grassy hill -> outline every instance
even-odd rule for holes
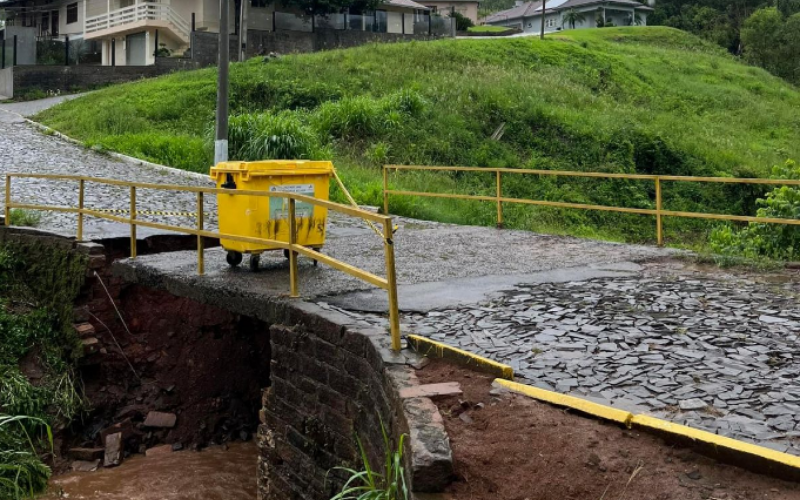
[[[656,26],[574,31],[539,39],[458,40],[367,45],[359,48],[236,63],[231,68],[231,159],[290,156],[333,159],[359,202],[380,205],[380,165],[384,163],[481,166],[748,177],[768,175],[771,166],[800,156],[800,91],[760,69],[742,65],[720,48],[680,31]],[[188,170],[207,171],[212,158],[210,144],[215,102],[215,69],[208,69],[111,87],[44,112],[38,119],[54,128],[95,145]],[[506,217],[511,227],[599,236],[630,241],[653,241],[653,218],[528,207],[508,207]],[[565,181],[530,176],[505,182],[508,195],[640,207],[653,207],[653,183],[610,181]],[[666,209],[701,209],[753,214],[755,198],[764,192],[755,188],[674,186],[665,191]],[[393,213],[471,224],[494,224],[493,204],[406,198],[392,201]],[[421,174],[403,174],[391,181],[402,188],[492,194],[492,179],[486,175]],[[668,221],[666,227],[673,242],[691,235],[701,242],[707,227],[700,222]],[[490,138],[502,123],[506,129],[500,141]]]

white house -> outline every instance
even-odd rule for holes
[[[8,18],[8,37],[26,29],[37,42],[69,38],[72,45],[81,40],[98,52],[98,62],[104,65],[153,65],[157,52],[179,55],[191,47],[192,31],[219,33],[220,0],[8,0],[0,3]],[[318,28],[367,31],[378,33],[413,34],[431,30],[429,8],[412,0],[386,0],[374,11],[353,13],[349,12],[311,18],[278,6],[277,13],[275,2],[267,0],[230,0],[229,31],[235,35],[240,34],[240,25],[247,26],[241,43],[246,43],[246,31],[251,30],[273,31],[277,30],[312,31]]]
[[[542,13],[542,1],[521,2],[517,1],[515,7],[487,16],[483,21],[487,25],[514,27],[527,32],[540,33],[543,19],[546,33],[569,29],[592,28],[606,26],[646,25],[648,14],[653,11],[654,0],[649,0],[646,4],[636,0],[548,0],[545,7],[547,12]]]

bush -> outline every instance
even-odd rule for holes
[[[456,31],[466,31],[475,25],[471,19],[456,11],[453,11],[451,15],[452,18],[455,19],[456,25]]]
[[[16,226],[24,226],[33,227],[38,226],[41,221],[41,212],[19,209],[11,209],[10,212],[9,217],[11,225]]]
[[[738,231],[729,226],[718,228],[712,232],[710,240],[712,251],[724,256],[739,256],[751,259],[766,258],[783,261],[791,261],[800,258],[800,227],[792,225],[752,223],[743,229]],[[757,212],[758,217],[771,218],[800,219],[800,187],[781,186],[769,193],[766,198],[757,200],[760,207]],[[773,167],[773,178],[800,180],[800,168],[793,160],[788,160],[784,166]]]
[[[247,161],[255,161],[265,159],[308,159],[315,158],[320,148],[319,142],[313,131],[301,122],[299,116],[285,112],[277,114],[249,114],[232,117],[229,124],[229,152],[232,159]]]

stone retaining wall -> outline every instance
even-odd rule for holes
[[[100,299],[100,291],[92,277],[97,268],[104,277],[112,296],[122,298],[125,290],[138,290],[137,294],[169,295],[270,325],[268,354],[262,362],[270,364],[270,384],[263,392],[258,439],[260,453],[258,473],[259,498],[263,500],[327,500],[340,489],[347,478],[333,467],[350,466],[358,469],[362,467],[356,437],[360,440],[373,467],[382,467],[384,448],[383,426],[394,448],[403,433],[408,435],[405,446],[405,465],[411,489],[416,492],[435,492],[445,489],[453,474],[452,454],[441,416],[436,406],[429,398],[413,397],[401,399],[399,390],[419,384],[413,367],[423,360],[415,353],[406,349],[399,353],[390,350],[390,338],[385,329],[366,327],[351,317],[316,304],[279,298],[265,299],[191,276],[164,276],[134,260],[117,261],[109,267],[107,260],[126,255],[125,239],[107,242],[105,247],[30,229],[0,227],[0,242],[22,240],[42,245],[54,245],[86,255],[87,282],[81,293],[81,300],[97,317],[112,321],[113,311],[91,305],[94,298]],[[139,244],[141,254],[168,250],[152,241]],[[186,243],[182,240],[169,245],[174,248]]]
[[[156,65],[144,66],[108,66],[88,65],[66,66],[39,65],[31,66],[17,66],[4,70],[10,73],[12,80],[11,88],[15,95],[5,95],[9,98],[22,95],[32,90],[37,89],[46,92],[65,92],[90,89],[110,84],[121,83],[159,76],[176,71],[196,69],[201,66],[191,60],[179,58],[156,58]]]
[[[259,494],[263,500],[321,500],[330,498],[339,491],[347,476],[337,471],[328,472],[334,467],[344,465],[359,469],[362,464],[354,437],[358,435],[373,467],[380,468],[383,463],[384,445],[382,425],[390,436],[392,449],[396,449],[398,435],[409,435],[406,465],[412,489],[418,492],[440,492],[448,483],[452,474],[452,459],[449,444],[438,409],[429,398],[400,399],[398,389],[418,384],[415,371],[409,364],[420,361],[407,351],[398,355],[389,349],[385,331],[359,331],[345,326],[347,318],[308,303],[299,309],[289,308],[287,312],[294,327],[273,326],[270,332],[273,352],[270,389],[265,392],[259,435],[261,454],[259,465]]]

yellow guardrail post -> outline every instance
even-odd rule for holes
[[[5,203],[4,214],[5,226],[11,226],[10,215],[11,193],[11,176],[6,174],[5,185]]]
[[[77,241],[83,241],[83,230],[84,216],[83,212],[84,206],[85,182],[82,178],[79,182],[78,207],[79,208],[77,224]]]
[[[496,187],[497,209],[497,228],[501,230],[504,226],[503,220],[502,199],[501,174],[501,172],[498,168],[496,171]]]
[[[201,192],[197,192],[197,227],[198,231],[197,238],[198,264],[198,275],[204,275],[204,246],[203,237],[199,232],[204,230],[204,194]]]
[[[294,249],[297,239],[296,214],[296,203],[294,198],[288,198],[289,240],[291,247],[289,251],[290,283],[290,295],[293,299],[299,296],[298,289],[298,284],[297,253]]]
[[[130,239],[131,251],[130,249],[131,258],[135,258],[137,255],[137,251],[136,247],[137,243],[136,228],[135,218],[136,220],[136,187],[132,185],[130,188],[130,216],[129,220],[130,226]]]
[[[662,195],[660,178],[656,177],[655,181],[656,195],[656,208],[657,242],[658,246],[663,246],[663,237],[662,214]]]
[[[390,329],[392,340],[392,349],[396,351],[401,351],[401,339],[399,319],[399,310],[395,262],[395,256],[393,238],[393,229],[391,219],[387,218],[383,223],[385,248],[386,272],[389,312]]]
[[[383,189],[384,215],[389,215],[389,204],[388,181],[388,166],[384,165],[383,170]]]

